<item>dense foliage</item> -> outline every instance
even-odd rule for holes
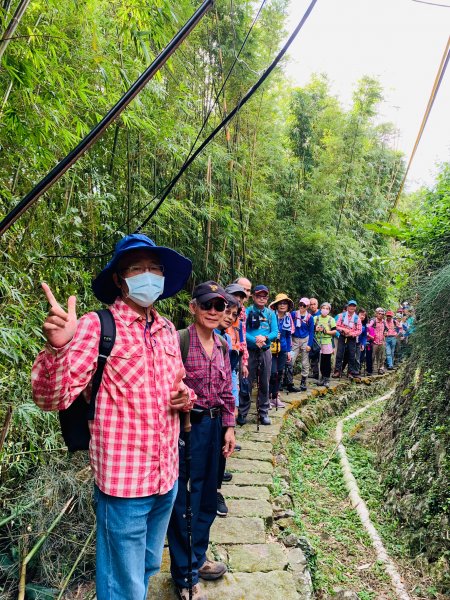
[[[226,283],[240,274],[295,296],[313,295],[340,305],[351,295],[370,308],[384,302],[393,294],[389,243],[381,233],[364,227],[364,223],[386,219],[404,169],[401,156],[390,148],[393,126],[377,124],[377,105],[383,95],[378,82],[367,77],[356,83],[352,105],[345,109],[331,93],[326,76],[314,76],[305,88],[291,90],[280,68],[190,168],[144,231],[161,244],[170,245],[193,259],[194,269],[188,290],[161,304],[161,310],[180,325],[185,318],[189,291],[196,282],[212,278]],[[29,374],[32,361],[43,341],[39,329],[46,309],[38,282],[47,280],[62,304],[71,292],[78,296],[80,313],[98,306],[90,289],[90,279],[106,261],[115,241],[140,225],[154,205],[154,199],[185,160],[208,113],[212,110],[201,140],[238,101],[273,59],[283,38],[287,0],[268,0],[216,104],[215,100],[260,5],[252,0],[217,0],[215,7],[155,78],[91,150],[2,237],[0,356],[0,452],[2,457],[1,494],[6,503],[31,467],[48,461],[48,451],[60,447],[54,416],[41,413],[30,401]],[[4,215],[94,126],[171,38],[198,5],[194,0],[83,0],[31,2],[3,56],[0,73],[0,214]],[[4,31],[19,0],[1,3],[0,28]]]
[[[411,266],[407,284],[415,287],[417,328],[412,340],[412,355],[407,364],[396,394],[387,406],[380,429],[380,456],[383,474],[383,483],[390,508],[399,518],[411,553],[422,567],[428,563],[442,593],[450,592],[450,433],[448,425],[450,421],[450,358],[448,342],[450,338],[450,271],[449,252],[450,214],[450,164],[443,167],[435,187],[414,196],[415,210],[400,212],[396,225],[380,224],[385,231],[395,235],[409,256]]]

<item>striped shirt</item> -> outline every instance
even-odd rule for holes
[[[224,354],[222,342],[214,332],[214,344],[211,358],[207,355],[199,339],[195,326],[193,324],[189,326],[189,350],[185,365],[186,373],[185,384],[197,394],[195,405],[204,408],[221,407],[222,423],[224,427],[235,426],[234,412],[235,402],[232,390],[231,367],[228,352]]]
[[[104,493],[119,497],[139,497],[166,493],[171,490],[178,476],[178,459],[179,413],[169,407],[170,392],[179,369],[184,370],[176,332],[172,324],[152,310],[153,320],[144,342],[145,319],[118,298],[110,308],[116,321],[116,341],[106,364],[96,401],[95,419],[90,423],[91,439],[89,453],[96,483]],[[45,411],[67,409],[84,389],[89,399],[91,378],[96,370],[100,335],[100,323],[97,313],[90,312],[80,318],[75,336],[67,345],[59,349],[48,346],[39,353],[32,370],[33,401]],[[194,391],[189,390],[191,405],[195,399]]]

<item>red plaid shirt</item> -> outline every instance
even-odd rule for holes
[[[235,426],[234,412],[235,402],[232,392],[231,381],[231,368],[228,351],[224,355],[222,342],[214,332],[214,343],[211,359],[206,353],[199,339],[195,326],[193,324],[188,327],[190,341],[188,354],[185,365],[186,373],[185,384],[196,393],[197,397],[195,404],[203,408],[221,407],[222,423],[224,427]]]
[[[357,338],[362,332],[362,326],[361,319],[356,314],[356,321],[354,317],[355,313],[351,317],[349,312],[345,320],[343,315],[346,313],[341,313],[338,318],[336,323],[336,327],[339,332],[346,337],[353,337]]]
[[[110,308],[116,321],[116,341],[106,364],[96,401],[95,421],[90,422],[91,438],[89,453],[96,483],[103,492],[117,497],[139,497],[166,493],[171,490],[178,476],[178,456],[179,414],[169,407],[170,393],[178,370],[184,369],[174,326],[152,310],[154,319],[145,344],[144,337],[145,320],[119,298]],[[36,404],[46,411],[66,409],[84,389],[89,398],[91,379],[96,368],[100,335],[100,323],[97,314],[91,312],[80,318],[74,338],[64,348],[56,349],[47,346],[38,356],[32,370],[33,395]],[[195,393],[190,389],[191,404],[195,399]]]
[[[373,343],[376,345],[384,345],[385,343],[385,322],[382,318],[382,320],[374,319],[371,323],[373,327],[375,330],[375,335]]]

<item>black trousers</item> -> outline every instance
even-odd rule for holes
[[[217,513],[217,486],[219,455],[221,446],[222,432],[221,417],[212,418],[204,416],[198,422],[192,420],[191,439],[191,494],[192,522],[192,551],[193,583],[198,583],[198,569],[205,563],[209,540],[209,532]],[[171,562],[171,574],[176,584],[181,587],[187,587],[188,567],[186,507],[186,491],[185,432],[181,430],[179,444],[179,468],[178,490],[167,533]]]
[[[330,354],[322,354],[321,352],[320,357],[320,371],[323,378],[325,378],[329,379],[331,374],[331,359],[332,355]]]
[[[348,354],[349,373],[357,373],[357,367],[355,355],[356,355],[356,337],[347,337],[341,334],[338,340],[338,345],[337,350],[335,370],[342,373],[343,369],[343,364],[344,354],[347,348]]]

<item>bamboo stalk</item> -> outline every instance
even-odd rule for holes
[[[2,449],[8,432],[11,421],[12,415],[12,405],[7,406],[7,412],[6,414],[4,423],[1,431],[0,438],[0,453]]]
[[[0,527],[1,527],[8,523],[31,507],[35,505],[43,499],[40,497],[28,504],[17,509],[7,517],[3,518],[5,519],[0,520]]]
[[[51,524],[46,531],[40,538],[23,560],[20,573],[19,588],[18,600],[25,600],[26,569],[29,562],[39,550],[47,538],[68,510],[73,504],[75,496],[72,496],[66,503],[58,515]]]
[[[13,16],[2,37],[0,44],[0,61],[7,47],[25,12],[31,0],[21,0]]]
[[[95,532],[95,526],[91,531],[87,539],[70,570],[56,599],[57,600],[61,600],[62,597],[75,570],[87,548],[90,543]]]

